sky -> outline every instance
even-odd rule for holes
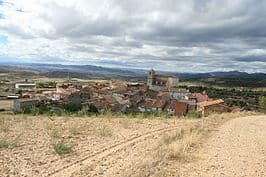
[[[179,72],[203,72],[239,70],[251,73],[258,72],[266,72],[266,0],[260,0],[151,0],[42,0],[0,0],[0,62],[20,62],[74,64],[81,65],[85,64],[121,68],[138,68],[147,69],[152,68],[160,70]]]

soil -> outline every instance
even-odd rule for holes
[[[200,151],[199,154],[200,159],[196,162],[184,165],[179,172],[180,176],[188,177],[188,176],[211,177],[255,177],[262,177],[266,176],[266,115],[262,116],[254,116],[237,118],[230,121],[226,123],[219,128],[218,132],[214,133],[210,139],[206,143]]]
[[[167,171],[170,173],[158,173],[154,174],[144,173],[138,173],[139,164],[145,164],[145,160],[153,161],[155,159],[150,159],[150,155],[157,151],[158,145],[164,136],[170,133],[200,125],[202,122],[198,119],[127,119],[123,118],[111,119],[105,118],[71,117],[65,118],[61,117],[53,118],[45,117],[11,116],[5,115],[0,117],[2,121],[0,129],[0,138],[10,141],[19,140],[18,146],[13,148],[4,148],[0,149],[0,176],[41,176],[45,177],[52,176],[140,176],[207,176],[266,176],[266,116],[252,116],[233,119],[224,119],[219,122],[224,123],[221,127],[217,119],[211,119],[219,128],[215,128],[210,134],[208,139],[204,140],[200,147],[193,152],[196,157],[193,161],[186,162],[174,161],[169,161],[163,165],[155,164],[144,168],[149,168],[149,171],[156,170]],[[62,141],[74,147],[71,153],[61,156],[55,153],[53,149],[53,144]]]

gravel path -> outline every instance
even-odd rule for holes
[[[199,155],[200,159],[198,161],[185,165],[185,168],[180,169],[181,173],[180,176],[191,176],[214,177],[266,177],[266,115],[263,116],[253,116],[234,119],[226,123],[222,126],[219,129],[207,142],[203,147]]]

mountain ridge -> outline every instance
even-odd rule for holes
[[[93,65],[74,65],[52,64],[30,63],[28,63],[0,62],[0,66],[14,67],[16,68],[29,69],[33,70],[38,71],[41,73],[58,72],[69,72],[78,73],[83,74],[81,73],[92,75],[100,75],[102,76],[107,75],[111,76],[114,75],[128,77],[146,77],[147,70],[143,69],[118,68],[111,68]],[[212,78],[210,77],[222,78],[266,78],[266,73],[251,73],[236,71],[226,71],[228,72],[221,71],[215,72],[197,73],[181,72],[177,72],[157,71],[159,72],[167,74],[173,74],[179,77],[184,78]],[[6,67],[5,70],[9,70]]]

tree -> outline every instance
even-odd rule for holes
[[[82,108],[82,104],[73,102],[69,102],[71,103],[67,103],[63,105],[63,107],[66,111],[71,112],[76,112],[81,110]]]
[[[265,109],[266,109],[266,96],[260,96],[259,99],[259,104],[260,108]]]

